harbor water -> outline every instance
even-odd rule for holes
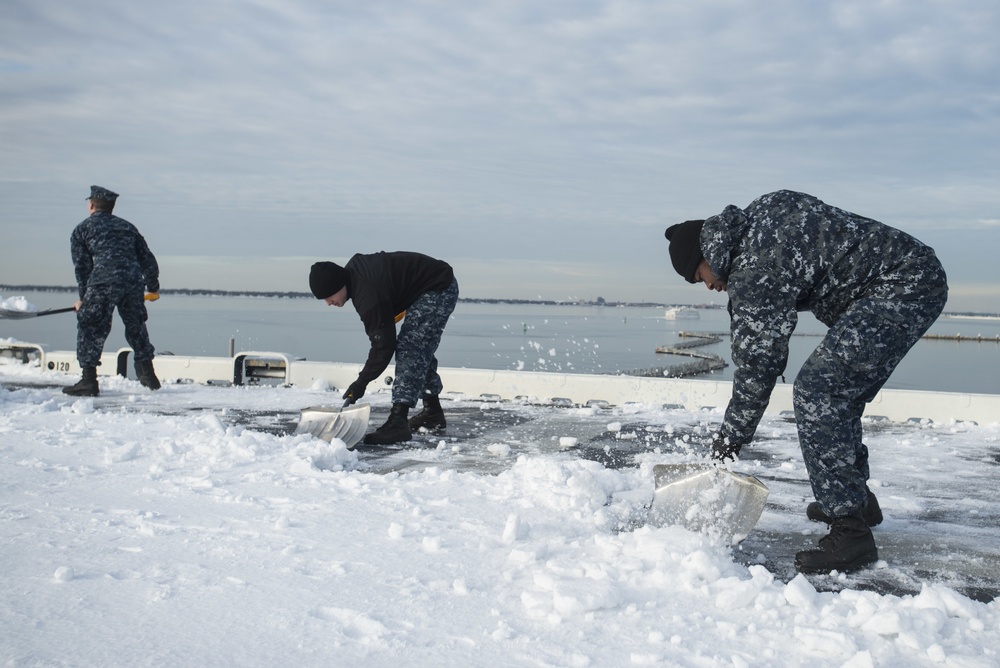
[[[681,331],[721,334],[721,341],[693,350],[721,357],[730,366],[696,378],[732,379],[728,315],[724,308],[698,308],[698,318],[668,319],[662,307],[624,307],[460,302],[445,332],[437,357],[441,366],[574,373],[618,374],[666,368],[690,362],[689,358],[655,352],[658,347],[682,345]],[[367,355],[368,343],[358,316],[350,305],[339,309],[308,298],[270,298],[231,296],[184,296],[168,294],[148,305],[150,335],[158,354],[228,356],[231,339],[236,351],[280,352],[308,360],[361,363]],[[887,383],[886,388],[1000,394],[1000,319],[942,316],[928,333],[944,337],[980,337],[984,340],[923,339],[913,348]],[[0,320],[0,339],[35,343],[47,350],[75,350],[76,315],[69,313],[16,320]],[[789,363],[783,380],[791,384],[798,369],[820,341],[826,327],[804,312],[790,344]],[[75,293],[28,292],[3,295],[4,299],[22,295],[39,310],[72,305]],[[117,315],[105,351],[127,347]]]

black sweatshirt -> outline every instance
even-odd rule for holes
[[[348,295],[361,319],[371,342],[368,358],[359,375],[359,380],[366,384],[377,378],[388,365],[396,349],[395,316],[408,308],[425,292],[445,290],[454,280],[453,268],[445,262],[419,253],[406,251],[382,252],[372,254],[355,254],[344,267],[348,273]]]

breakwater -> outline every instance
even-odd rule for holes
[[[679,378],[699,375],[723,369],[729,365],[721,356],[712,353],[694,352],[694,348],[720,343],[724,335],[710,332],[694,332],[680,331],[677,336],[691,340],[679,342],[671,346],[660,346],[656,348],[656,353],[690,357],[692,361],[671,365],[652,367],[625,372],[629,375],[647,377],[662,377]]]

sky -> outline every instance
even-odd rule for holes
[[[803,576],[791,565],[796,551],[814,546],[827,527],[804,517],[811,494],[793,423],[774,413],[764,416],[758,441],[732,467],[758,477],[770,488],[766,508],[746,540],[734,545],[714,522],[698,532],[657,521],[651,510],[656,465],[700,458],[693,438],[721,419],[721,408],[692,411],[638,402],[614,407],[556,407],[466,398],[444,401],[449,431],[389,453],[346,449],[344,442],[291,433],[301,407],[332,402],[328,386],[216,386],[168,382],[155,394],[120,376],[102,376],[99,398],[68,397],[58,390],[77,378],[0,358],[0,568],[0,654],[9,666],[409,666],[595,667],[599,666],[889,668],[993,668],[1000,653],[1000,526],[995,491],[1000,425],[957,421],[866,424],[874,490],[886,519],[873,530],[880,561],[857,573]],[[373,429],[390,410],[388,392],[370,393]],[[703,518],[712,493],[692,494],[690,517]]]
[[[307,291],[308,266],[318,259],[344,262],[357,252],[414,250],[447,260],[455,266],[463,296],[701,303],[709,298],[670,269],[663,230],[677,221],[708,216],[780,188],[798,190],[910,232],[936,249],[950,274],[950,310],[1000,311],[1000,278],[993,268],[1000,243],[1000,44],[996,39],[1000,7],[994,0],[846,0],[830,4],[780,0],[591,0],[449,2],[298,0],[127,2],[123,0],[6,0],[0,7],[0,269],[0,284],[73,285],[68,234],[86,215],[84,199],[94,183],[121,193],[116,213],[138,225],[159,260],[163,288]]]

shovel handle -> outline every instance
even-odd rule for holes
[[[38,311],[28,311],[12,310],[0,308],[0,319],[24,319],[54,314],[74,311],[76,307],[66,307],[68,308],[53,309]]]
[[[69,307],[36,311],[17,311],[6,309],[0,309],[0,318],[7,319],[22,319],[71,312],[77,310],[76,305]],[[159,299],[159,293],[147,293],[143,296],[145,301],[155,301]]]

